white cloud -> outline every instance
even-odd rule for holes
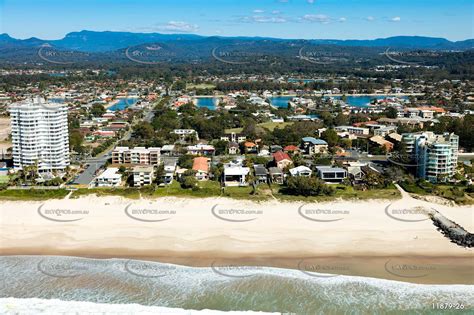
[[[326,15],[320,14],[312,15],[314,14],[307,14],[302,17],[302,20],[310,22],[316,22],[324,24],[326,24],[330,22],[330,17]]]
[[[265,11],[260,9],[257,9],[253,10],[253,13],[259,14],[260,13],[264,13]]]
[[[372,16],[368,16],[366,19],[366,20],[371,22],[375,20],[376,19]]]
[[[160,27],[163,31],[174,32],[186,32],[184,33],[192,32],[196,32],[199,28],[199,26],[195,24],[191,24],[186,22],[180,21],[169,21],[168,23]]]
[[[389,20],[392,22],[400,22],[401,20],[402,19],[398,16],[394,17]]]
[[[307,0],[307,3],[312,4],[316,3],[315,2],[315,0]]]
[[[342,17],[337,20],[342,23],[347,21],[348,20],[344,17]]]
[[[272,16],[256,14],[257,15],[247,16],[242,17],[238,20],[241,22],[248,23],[287,23],[288,21],[285,17],[281,16]]]

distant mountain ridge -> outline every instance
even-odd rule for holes
[[[343,40],[321,39],[301,40],[303,39],[285,39],[266,37],[234,37],[204,36],[192,34],[174,34],[117,32],[109,31],[100,32],[84,30],[84,31],[68,33],[63,39],[57,40],[44,40],[32,37],[24,40],[13,38],[7,34],[0,34],[0,48],[9,48],[16,47],[21,48],[32,47],[36,47],[46,43],[62,49],[73,50],[87,52],[107,52],[114,51],[141,44],[163,42],[197,41],[213,43],[220,40],[236,42],[241,41],[264,41],[287,42],[307,42],[313,44],[359,47],[390,47],[394,49],[418,49],[441,50],[466,50],[474,48],[474,39],[453,42],[444,38],[440,38],[417,36],[399,36],[369,40]]]

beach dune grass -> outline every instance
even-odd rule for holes
[[[0,191],[0,200],[40,200],[57,199],[61,199],[67,196],[69,191],[65,189],[30,189],[20,190],[13,189],[7,190]]]

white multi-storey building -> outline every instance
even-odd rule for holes
[[[63,171],[70,165],[69,154],[68,113],[67,105],[48,102],[40,98],[35,98],[11,104],[9,108],[11,120],[14,168],[21,169],[27,166],[37,165],[39,173],[49,173],[55,171]]]
[[[412,134],[404,134],[402,139],[406,147],[406,151],[416,163],[417,171],[417,177],[425,179],[433,182],[444,181],[451,178],[455,174],[458,158],[459,136],[452,133],[447,133],[438,135],[431,132],[421,132]]]

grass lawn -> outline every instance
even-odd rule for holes
[[[70,192],[64,189],[51,190],[35,189],[29,189],[27,190],[6,190],[0,191],[0,200],[39,200],[58,199],[62,199]]]
[[[271,131],[278,127],[278,128],[282,129],[293,124],[293,122],[267,122],[265,123],[261,123],[257,125],[259,126],[268,129]]]
[[[421,186],[417,183],[408,183],[404,182],[399,185],[408,192],[419,195],[424,196],[432,195],[442,197],[453,201],[458,204],[474,204],[474,194],[470,194],[465,191],[467,187],[463,186],[460,186],[444,184],[434,185],[425,183],[426,187]]]
[[[187,84],[186,87],[187,90],[197,89],[215,89],[216,86],[212,84],[200,83],[202,84]]]
[[[330,196],[312,196],[308,197],[300,196],[286,195],[279,192],[281,186],[277,185],[272,185],[272,189],[275,197],[282,201],[297,201],[320,202],[329,201],[340,198],[346,200],[355,199],[359,200],[378,199],[397,199],[402,197],[398,190],[394,187],[387,188],[383,189],[373,189],[365,191],[355,190],[352,186],[336,185],[333,186],[336,190],[334,195]]]
[[[95,188],[91,189],[85,188],[81,188],[73,192],[71,198],[78,198],[82,196],[92,195],[103,196],[119,196],[130,199],[139,199],[141,190],[136,189],[132,188]]]
[[[261,123],[256,125],[267,129],[271,131],[278,127],[278,128],[282,129],[285,127],[293,124],[293,122],[264,122],[266,123]],[[230,129],[226,129],[225,132],[228,133],[233,133],[231,132],[237,133],[241,133],[243,129],[244,128],[234,128]]]
[[[7,175],[3,175],[1,176],[0,177],[0,184],[8,183],[9,181],[9,176]]]

